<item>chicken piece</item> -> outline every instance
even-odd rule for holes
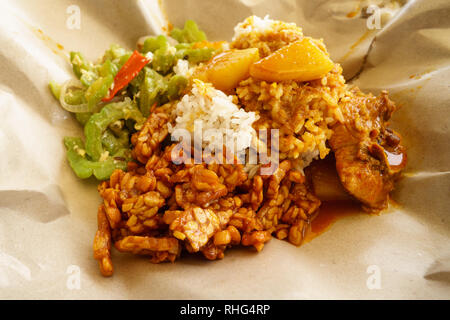
[[[343,186],[349,193],[364,204],[365,209],[372,211],[378,211],[386,208],[390,190],[394,189],[394,182],[400,172],[406,165],[406,155],[405,148],[400,144],[401,138],[397,133],[387,127],[387,122],[396,108],[395,104],[388,98],[387,92],[383,91],[379,97],[364,94],[355,88],[348,97],[344,98],[341,106],[344,118],[344,122],[336,124],[333,128],[334,133],[330,140],[330,145],[335,154],[337,171]]]

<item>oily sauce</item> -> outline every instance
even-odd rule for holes
[[[313,239],[329,229],[336,221],[344,217],[345,217],[363,214],[368,214],[363,211],[360,204],[354,201],[328,201],[326,202],[322,202],[318,212],[314,217],[305,234],[303,243],[309,242]]]

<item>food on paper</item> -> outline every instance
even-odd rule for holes
[[[61,86],[51,82],[50,89],[66,110],[73,112],[84,129],[85,137],[68,137],[64,140],[70,165],[78,177],[87,178],[93,175],[101,181],[98,190],[103,200],[97,212],[98,228],[94,241],[94,258],[98,260],[101,273],[107,277],[113,274],[111,251],[113,246],[119,251],[149,256],[152,262],[175,261],[183,253],[200,253],[209,260],[222,259],[227,248],[239,245],[253,247],[259,252],[272,237],[284,239],[297,246],[301,245],[323,201],[349,200],[358,202],[368,212],[378,212],[387,207],[390,192],[406,163],[407,156],[399,134],[389,127],[388,121],[397,107],[384,90],[378,97],[346,84],[340,65],[332,61],[322,41],[305,36],[296,24],[251,16],[236,26],[232,41],[210,42],[193,21],[187,21],[183,29],[174,28],[169,34],[142,38],[135,52],[113,45],[97,63],[88,62],[80,53],[71,53],[71,60],[77,80],[69,80]]]

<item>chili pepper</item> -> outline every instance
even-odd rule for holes
[[[127,85],[139,72],[149,61],[146,57],[142,55],[137,51],[135,50],[128,60],[125,63],[116,75],[114,79],[113,88],[109,92],[108,96],[101,100],[106,102],[109,101],[113,98],[115,94]]]

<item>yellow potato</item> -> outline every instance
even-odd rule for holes
[[[259,59],[259,52],[257,48],[249,48],[251,49],[237,50],[229,50],[215,56],[196,77],[204,81],[212,83],[215,88],[227,92],[235,88],[239,82],[243,80],[249,76],[249,69],[251,65]]]
[[[321,78],[333,69],[334,65],[326,53],[321,50],[310,38],[305,38],[294,42],[285,47],[281,48],[265,58],[258,61],[250,67],[250,75],[255,78],[262,80],[273,82],[277,82],[286,80],[307,81]]]

